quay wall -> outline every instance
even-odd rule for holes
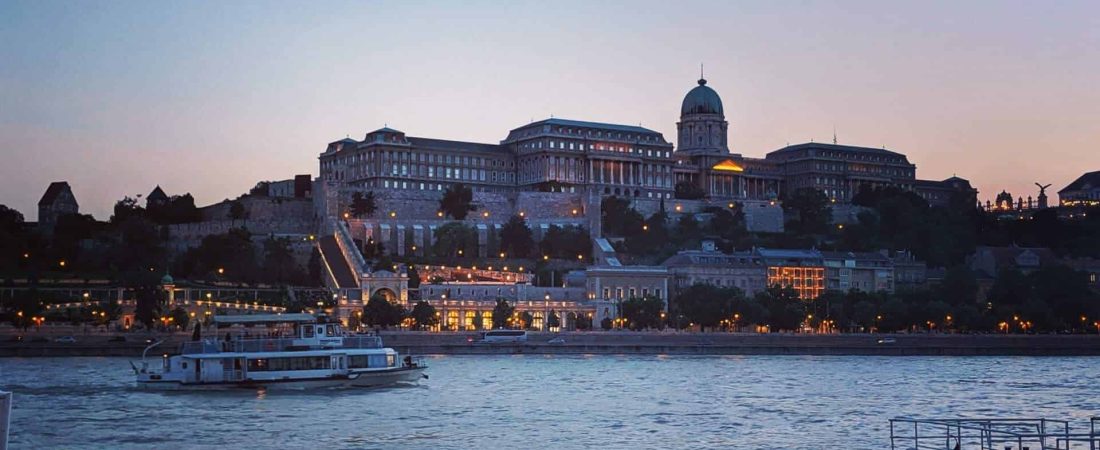
[[[829,335],[722,333],[662,333],[594,332],[532,333],[526,344],[480,344],[469,340],[477,336],[477,332],[459,332],[437,333],[396,331],[380,333],[386,345],[407,354],[427,355],[432,354],[471,355],[500,354],[526,354],[689,355],[865,355],[888,356],[1100,356],[1100,335],[965,335],[863,334]],[[144,337],[128,338],[128,342],[106,342],[107,336],[77,336],[77,343],[33,342],[14,343],[5,338],[0,343],[0,357],[77,356],[139,356],[144,347]],[[190,336],[178,333],[150,353],[157,354],[173,350]],[[553,346],[546,341],[555,337],[562,337],[566,343]],[[895,343],[879,344],[879,339],[893,338]],[[33,331],[27,335],[27,340],[34,336]]]

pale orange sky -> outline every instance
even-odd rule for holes
[[[681,98],[694,84],[702,61],[710,84],[723,97],[733,150],[756,158],[789,142],[831,141],[834,127],[842,144],[882,147],[907,154],[922,179],[943,179],[956,174],[972,181],[986,200],[1005,188],[1017,196],[1037,195],[1033,182],[1053,183],[1052,194],[1085,171],[1100,170],[1100,88],[1100,2],[794,2],[452,2],[2,2],[0,7],[0,201],[34,220],[36,202],[51,180],[69,180],[83,211],[107,220],[112,203],[124,195],[146,194],[159,182],[169,194],[192,192],[200,205],[239,195],[259,181],[317,172],[317,156],[327,142],[350,135],[356,138],[385,124],[415,136],[497,143],[511,128],[549,116],[638,125],[658,130],[673,142]]]

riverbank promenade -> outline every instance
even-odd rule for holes
[[[464,355],[495,354],[688,355],[872,355],[895,356],[939,355],[952,356],[1100,356],[1100,335],[928,334],[834,334],[657,332],[601,331],[552,333],[531,331],[527,343],[505,344],[489,344],[478,342],[478,332],[441,332],[381,331],[384,343],[404,353],[425,355],[436,354]],[[125,341],[110,341],[116,334],[94,333],[73,336],[77,342],[56,342],[57,336],[34,332],[32,328],[19,342],[14,339],[15,334],[7,334],[0,342],[0,357],[69,356],[139,356],[149,340],[165,339],[151,354],[171,353],[182,342],[190,338],[190,334],[124,334]],[[561,339],[551,344],[553,338]]]

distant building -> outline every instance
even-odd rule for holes
[[[292,179],[268,182],[266,195],[269,197],[280,198],[307,198],[311,197],[312,185],[311,175],[297,175]]]
[[[67,214],[79,214],[79,206],[69,184],[65,180],[51,183],[38,203],[38,223],[41,230],[48,234],[52,233],[60,217]]]
[[[724,288],[737,287],[750,296],[765,289],[767,285],[767,270],[760,257],[748,252],[724,253],[711,249],[682,251],[664,261],[662,265],[668,268],[674,292],[679,292],[696,284],[706,284]]]
[[[1100,206],[1100,171],[1087,172],[1058,192],[1061,206]]]
[[[928,268],[926,262],[919,260],[911,252],[905,251],[899,251],[891,258],[894,269],[894,276],[895,290],[922,287],[926,286],[928,281]]]
[[[1058,257],[1050,248],[1010,246],[1006,247],[978,246],[972,255],[967,258],[967,264],[971,270],[990,279],[995,279],[999,271],[1003,269],[1013,269],[1018,270],[1024,274],[1028,274],[1037,270],[1043,266],[1061,263]]]
[[[810,142],[788,146],[768,153],[764,158],[748,158],[732,151],[728,144],[729,124],[725,118],[722,100],[703,78],[684,97],[677,129],[677,147],[667,141],[661,133],[640,126],[551,118],[514,128],[497,144],[467,142],[407,136],[404,132],[387,127],[368,132],[362,141],[347,138],[329,143],[320,157],[320,180],[351,188],[441,191],[458,182],[480,192],[503,192],[527,191],[589,193],[639,198],[672,199],[676,184],[694,185],[710,200],[771,200],[797,188],[817,188],[838,202],[849,202],[861,188],[893,186],[917,193],[934,205],[946,205],[952,193],[961,192],[976,197],[976,191],[962,178],[954,177],[941,181],[917,180],[915,167],[905,155],[885,149]]]
[[[887,256],[877,252],[822,252],[822,258],[825,269],[826,286],[827,290],[848,291],[853,290],[865,292],[894,292],[895,286],[893,262]]]
[[[822,253],[816,250],[801,250],[771,249],[757,248],[753,252],[763,263],[767,268],[767,286],[780,286],[793,288],[803,300],[815,299],[826,290],[824,261]]]
[[[170,198],[162,189],[158,184],[146,197],[146,208],[163,205],[169,202]]]

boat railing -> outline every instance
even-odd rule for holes
[[[891,450],[957,449],[962,450],[1100,450],[1100,418],[1091,418],[1087,432],[1073,432],[1069,421],[1040,418],[916,418],[899,417],[890,420]]]
[[[180,349],[180,354],[194,354],[227,352],[242,353],[296,350],[301,349],[300,342],[296,343],[294,338],[245,338],[226,341],[210,340],[182,342]],[[328,345],[332,348],[365,349],[382,348],[382,339],[377,336],[347,336],[342,338],[342,345]]]

